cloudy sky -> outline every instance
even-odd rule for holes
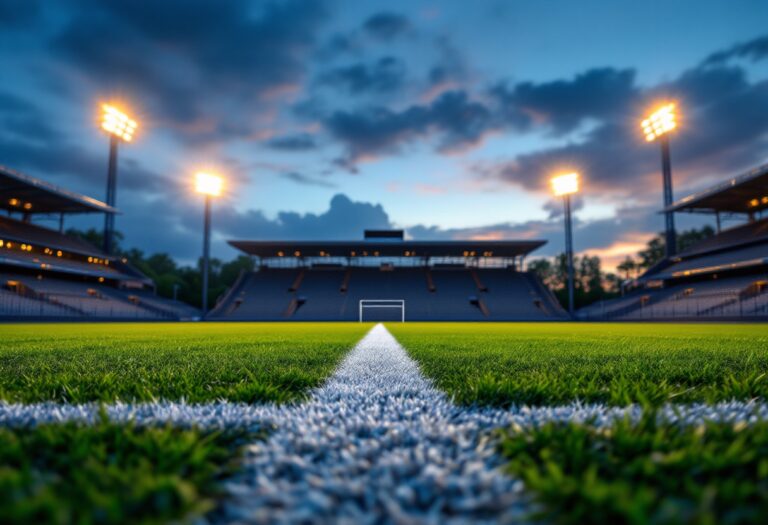
[[[227,194],[214,205],[214,254],[227,259],[235,254],[225,239],[356,239],[366,227],[405,227],[413,238],[542,238],[551,241],[539,254],[552,254],[562,250],[560,205],[548,196],[547,177],[562,169],[576,169],[584,175],[584,190],[577,207],[576,249],[614,260],[637,249],[662,226],[658,147],[643,141],[638,121],[659,100],[674,100],[682,111],[682,122],[672,144],[675,191],[679,197],[768,160],[768,6],[764,0],[584,1],[387,1],[107,0],[0,0],[0,163],[98,198],[104,198],[108,140],[98,129],[98,101],[115,101],[127,108],[140,123],[136,141],[121,148],[117,224],[130,245],[149,251],[169,251],[181,261],[192,261],[200,251],[201,201],[191,190],[192,173],[200,169],[217,170],[227,178]],[[74,219],[70,225],[101,226],[98,217]],[[681,227],[699,224],[695,218],[681,217]]]

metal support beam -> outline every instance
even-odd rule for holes
[[[665,134],[660,137],[661,150],[662,156],[662,169],[664,197],[664,207],[667,208],[673,203],[673,193],[671,163],[669,137]],[[674,220],[674,213],[670,211],[665,211],[665,253],[668,258],[676,255],[676,236]]]
[[[118,137],[115,135],[110,135],[110,144],[108,170],[106,199],[106,203],[111,207],[115,208],[116,200],[117,162]],[[114,220],[114,214],[107,212],[105,215],[105,221],[103,239],[103,249],[105,253],[112,254],[113,250]]]
[[[566,194],[564,197],[565,219],[566,251],[568,280],[567,284],[568,292],[568,311],[571,317],[574,313],[574,270],[573,253],[572,230],[571,203],[570,194]]]
[[[203,251],[202,270],[202,318],[204,319],[208,310],[208,294],[209,272],[210,244],[211,212],[211,196],[206,194],[205,199],[204,222]]]

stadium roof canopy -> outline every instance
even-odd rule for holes
[[[741,175],[730,179],[701,192],[695,193],[677,201],[663,211],[712,213],[725,212],[746,214],[768,209],[768,163]]]
[[[406,240],[395,242],[388,240],[373,240],[354,241],[229,241],[229,244],[247,254],[264,258],[289,257],[503,257],[513,257],[524,256],[545,244],[545,240],[499,241],[418,241]]]
[[[32,213],[117,213],[116,209],[102,202],[87,196],[67,190],[55,185],[0,165],[0,209],[17,212]]]

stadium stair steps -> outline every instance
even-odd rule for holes
[[[291,300],[283,315],[285,318],[289,318],[293,316],[298,310],[300,308],[306,303],[306,299],[302,297],[295,297],[291,299]]]
[[[718,311],[722,311],[728,307],[735,304],[739,302],[739,297],[731,297],[716,304],[700,310],[697,313],[698,316],[703,316],[712,315],[718,312]]]
[[[432,274],[431,270],[427,269],[426,271],[426,275],[427,287],[429,291],[429,292],[434,293],[437,291]]]
[[[554,294],[549,288],[545,286],[537,276],[527,272],[522,273],[525,281],[532,290],[534,295],[538,298],[539,303],[534,302],[540,310],[547,315],[555,317],[567,318],[568,314],[562,307]]]
[[[296,292],[300,288],[301,284],[304,279],[306,273],[306,269],[301,269],[288,291],[291,292]]]
[[[476,270],[473,268],[474,269],[470,269],[470,273],[473,280],[477,289],[481,292],[488,292],[488,287],[483,284]]]
[[[471,296],[469,299],[470,304],[479,309],[483,316],[487,318],[490,317],[490,311],[488,307],[482,299],[476,296]]]
[[[245,270],[241,270],[236,280],[231,287],[218,298],[215,306],[208,315],[208,318],[215,317],[225,317],[230,314],[234,313],[243,301],[243,289],[249,273]]]
[[[340,290],[341,293],[346,293],[348,290],[349,284],[351,277],[352,273],[350,269],[347,269],[344,275],[344,277],[339,290]]]

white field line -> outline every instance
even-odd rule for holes
[[[528,508],[521,484],[498,471],[501,460],[488,436],[490,430],[515,424],[520,426],[537,425],[552,421],[590,421],[603,426],[624,415],[640,417],[640,407],[619,408],[575,403],[556,407],[521,407],[505,410],[456,407],[421,374],[417,365],[382,325],[377,325],[352,351],[324,386],[313,391],[308,403],[288,405],[251,405],[223,402],[193,405],[175,402],[104,405],[111,420],[149,424],[166,423],[217,428],[274,429],[267,441],[250,445],[243,472],[226,484],[231,497],[216,518],[225,521],[268,523],[324,522],[381,523],[512,522]],[[0,402],[0,425],[21,426],[74,420],[92,422],[100,411],[99,404],[70,405],[53,403],[17,404]],[[694,425],[706,420],[745,422],[768,418],[768,404],[732,402],[713,405],[698,404],[664,407],[663,418]]]
[[[252,445],[242,473],[228,484],[231,497],[224,507],[222,520],[243,523],[418,523],[515,522],[530,508],[521,483],[498,470],[502,459],[495,453],[495,443],[488,438],[489,430],[514,424],[529,425],[555,420],[572,421],[594,420],[600,426],[627,414],[640,416],[640,408],[610,408],[600,405],[572,405],[511,410],[471,409],[456,406],[422,375],[418,367],[382,324],[375,326],[352,351],[324,387],[317,389],[307,403],[286,408],[278,421],[276,432],[265,442]],[[768,414],[766,404],[724,403],[713,407],[704,405],[664,409],[664,417],[694,423],[707,419],[746,421]]]

